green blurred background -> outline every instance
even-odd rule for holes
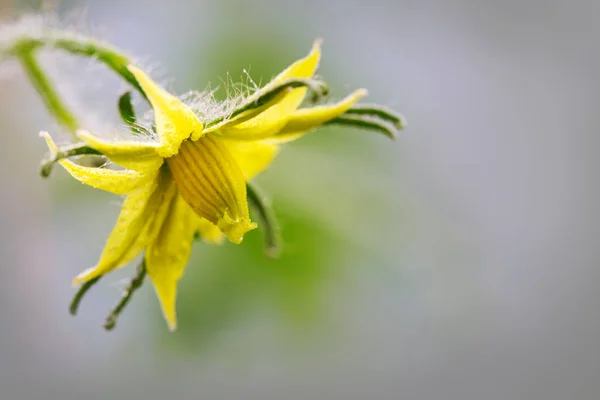
[[[178,332],[168,334],[150,285],[146,285],[121,316],[116,330],[107,334],[100,325],[133,269],[128,267],[104,280],[86,297],[76,319],[68,315],[72,276],[95,263],[119,210],[119,199],[77,183],[57,168],[50,180],[39,179],[37,166],[46,149],[37,133],[54,125],[16,64],[0,65],[0,183],[0,399],[307,399],[596,399],[600,394],[600,349],[598,211],[598,147],[600,54],[598,48],[600,4],[596,1],[388,0],[223,1],[91,0],[58,2],[59,13],[86,8],[86,17],[69,18],[69,25],[89,25],[92,31],[136,55],[155,70],[177,92],[221,86],[229,73],[235,80],[246,67],[255,80],[264,82],[308,51],[314,38],[325,39],[320,72],[338,98],[359,87],[369,88],[370,100],[391,106],[408,116],[409,127],[394,144],[375,134],[345,129],[323,129],[286,147],[272,168],[256,180],[271,195],[282,222],[286,251],[277,262],[263,257],[260,232],[251,232],[241,246],[213,247],[198,243],[180,288]],[[124,86],[98,65],[50,52],[42,59],[88,127],[102,134],[118,123],[115,103]],[[40,1],[0,1],[0,14],[9,17],[40,8]]]

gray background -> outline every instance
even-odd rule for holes
[[[409,127],[394,144],[374,134],[340,130],[317,133],[289,146],[260,182],[302,227],[297,239],[286,237],[291,259],[302,260],[314,275],[291,279],[279,294],[280,281],[269,281],[271,273],[253,274],[244,271],[247,252],[261,242],[254,235],[240,247],[196,247],[194,261],[217,273],[202,275],[201,265],[190,265],[180,299],[180,331],[168,335],[151,290],[146,286],[123,315],[115,332],[105,333],[100,324],[131,270],[116,273],[89,295],[77,319],[66,314],[72,276],[95,262],[118,211],[118,199],[78,184],[57,170],[50,181],[39,180],[36,167],[45,150],[37,131],[52,129],[52,123],[19,69],[9,63],[0,67],[0,183],[0,399],[190,398],[231,399],[597,399],[600,393],[600,336],[598,274],[598,137],[600,4],[596,1],[441,1],[209,1],[88,1],[86,18],[95,31],[148,62],[160,61],[159,75],[176,77],[171,86],[178,92],[218,84],[228,71],[236,78],[245,66],[262,82],[308,50],[314,37],[325,38],[321,72],[340,97],[355,87],[368,87],[371,100],[387,104],[407,115]],[[83,95],[81,111],[90,127],[105,132],[115,120],[113,104],[121,87],[106,76],[106,87],[90,64],[51,54],[44,59],[67,96]],[[0,1],[0,8],[7,17],[36,7],[35,2]],[[295,292],[290,310],[272,311]],[[217,282],[227,282],[212,298],[205,295]],[[60,12],[86,4],[64,1]],[[219,279],[226,264],[229,276]]]

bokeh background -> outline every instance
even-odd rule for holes
[[[137,294],[112,333],[104,332],[101,322],[118,297],[131,267],[105,278],[85,299],[76,319],[68,315],[72,276],[95,262],[118,213],[119,199],[77,183],[57,168],[50,180],[39,179],[38,162],[46,150],[37,133],[54,125],[16,64],[7,63],[0,67],[0,399],[8,399],[388,399],[596,399],[600,394],[600,357],[598,181],[600,54],[598,50],[600,3],[590,0],[485,0],[257,1],[225,0],[92,0],[54,2],[53,8],[63,15],[85,7],[87,15],[69,19],[69,27],[84,22],[96,33],[145,60],[179,92],[218,86],[247,69],[256,81],[265,81],[308,51],[314,38],[325,38],[321,72],[338,98],[355,88],[368,87],[371,101],[387,104],[407,115],[410,127],[393,143],[376,134],[346,129],[324,129],[286,147],[272,169],[256,180],[272,197],[283,226],[286,250],[278,262],[263,257],[260,232],[251,232],[241,246],[211,247],[198,242],[179,293],[179,331],[168,334],[150,284]],[[115,98],[124,89],[99,66],[63,55],[47,54],[43,61],[88,125],[101,132],[116,123]],[[39,1],[0,1],[0,11],[6,19],[40,7]]]

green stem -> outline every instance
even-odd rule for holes
[[[144,260],[140,262],[137,268],[136,274],[132,277],[130,282],[119,301],[107,317],[104,324],[104,328],[107,330],[111,330],[115,327],[117,319],[120,314],[127,304],[128,304],[136,290],[140,288],[143,283],[146,273],[146,269],[145,262]]]
[[[44,47],[49,47],[66,51],[74,55],[94,58],[103,63],[110,69],[121,77],[130,84],[146,99],[146,95],[133,75],[128,69],[127,66],[133,63],[131,59],[127,56],[120,49],[93,39],[81,36],[54,31],[49,33],[43,37],[21,37],[6,53],[19,56],[29,50]]]
[[[53,39],[50,39],[48,44],[53,47],[64,50],[71,53],[71,54],[94,58],[103,63],[114,72],[119,75],[130,84],[146,99],[145,93],[132,73],[127,68],[132,62],[125,54],[118,49],[114,47],[89,38],[79,37],[62,37],[58,36]]]
[[[69,111],[67,107],[62,101],[48,77],[42,70],[33,53],[33,48],[28,51],[24,51],[18,55],[21,64],[35,89],[43,101],[50,113],[57,121],[61,125],[70,131],[74,135],[79,126],[75,115]]]

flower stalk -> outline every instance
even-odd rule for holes
[[[43,101],[49,112],[57,121],[60,125],[67,129],[70,133],[74,135],[79,126],[76,117],[67,107],[58,94],[49,78],[40,66],[34,54],[36,48],[24,47],[22,51],[18,54],[18,58],[27,76],[38,94]]]
[[[126,67],[134,62],[122,51],[115,47],[97,40],[83,36],[57,31],[48,31],[42,36],[31,37],[21,36],[14,42],[14,44],[3,51],[6,55],[19,56],[24,53],[29,53],[31,50],[43,48],[51,48],[65,51],[73,55],[81,56],[94,59],[104,64],[128,83],[132,86],[145,98],[145,94],[139,84],[131,72]]]

